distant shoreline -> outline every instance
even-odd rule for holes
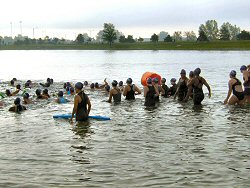
[[[191,42],[184,41],[180,42],[169,42],[171,43],[164,42],[152,43],[154,42],[130,43],[114,43],[111,48],[108,44],[84,44],[80,45],[72,44],[45,44],[15,45],[1,45],[0,50],[207,50],[207,51],[211,50],[220,51],[218,50],[225,51],[250,51],[250,41],[223,41],[201,42]]]

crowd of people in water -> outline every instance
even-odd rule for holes
[[[208,91],[208,96],[211,97],[211,89],[205,78],[200,76],[201,72],[201,68],[196,68],[195,70],[189,72],[189,79],[187,76],[186,72],[183,68],[180,73],[180,77],[178,81],[174,78],[170,79],[171,87],[167,87],[165,77],[158,81],[158,78],[147,78],[146,83],[148,84],[143,87],[143,96],[145,97],[145,101],[144,105],[147,107],[153,107],[160,101],[160,97],[173,97],[174,99],[178,98],[178,101],[187,102],[191,97],[194,105],[201,105],[204,98],[203,85],[205,85]],[[83,91],[87,89],[92,90],[101,90],[107,93],[109,97],[107,102],[113,102],[117,103],[121,102],[122,94],[125,98],[125,100],[135,100],[136,96],[142,94],[141,88],[134,84],[132,78],[128,78],[125,86],[122,80],[119,83],[115,80],[112,81],[111,86],[105,79],[103,84],[93,83],[89,84],[86,80],[82,83],[78,81],[74,86],[69,82],[64,83],[63,89],[58,92],[55,102],[60,104],[69,102],[70,101],[63,96],[66,94],[74,96],[74,106],[72,112],[71,121],[75,115],[77,121],[87,121],[91,108],[91,103],[87,94]],[[246,103],[250,103],[250,65],[247,66],[244,65],[239,68],[243,76],[243,86],[240,80],[236,76],[236,71],[232,70],[229,75],[230,79],[228,83],[228,93],[226,99],[224,100],[224,104],[233,105],[243,105]],[[11,86],[17,88],[13,93],[8,89],[4,92],[0,93],[0,98],[3,98],[13,96],[22,96],[23,100],[22,102],[20,97],[15,98],[13,106],[9,108],[9,111],[16,112],[20,112],[28,109],[23,104],[28,105],[34,103],[26,89],[29,88],[34,88],[38,86],[29,79],[23,86],[23,90],[21,84],[16,84],[18,79],[14,78],[10,82]],[[42,90],[37,88],[35,92],[37,100],[46,100],[50,98],[48,89],[53,83],[53,79],[47,78],[46,83],[39,83],[39,85],[45,89]],[[0,107],[5,105],[0,99]]]

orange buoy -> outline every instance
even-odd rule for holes
[[[155,78],[158,78],[160,84],[161,82],[161,76],[159,74],[151,72],[145,72],[142,76],[141,80],[141,84],[144,86],[147,86],[147,79],[149,78],[153,78],[151,79]]]

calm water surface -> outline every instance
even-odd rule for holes
[[[170,98],[162,100],[155,110],[147,110],[143,107],[144,99],[140,95],[135,102],[122,101],[119,105],[106,103],[107,96],[99,92],[86,91],[92,102],[92,115],[102,115],[112,117],[111,121],[101,121],[91,120],[88,125],[79,127],[72,126],[65,120],[54,120],[51,115],[71,112],[73,106],[72,97],[66,96],[72,102],[62,105],[56,104],[53,98],[48,101],[40,101],[28,106],[28,111],[21,114],[8,113],[8,108],[12,105],[14,98],[4,99],[6,106],[0,109],[0,187],[121,187],[220,187],[248,187],[250,183],[250,107],[225,107],[222,103],[227,93],[228,74],[232,69],[236,70],[240,79],[239,67],[244,64],[250,64],[250,52],[226,51],[198,51],[0,51],[0,92],[7,88],[14,90],[6,82],[15,77],[22,83],[29,78],[37,82],[45,81],[47,77],[52,77],[56,83],[50,89],[51,96],[61,88],[64,81],[78,81],[101,82],[106,77],[110,80],[114,79],[126,81],[127,77],[132,77],[135,83],[141,87],[140,82],[141,75],[146,71],[154,71],[166,77],[168,81],[173,77],[178,77],[180,71],[183,67],[188,72],[199,66],[202,70],[202,75],[206,78],[212,89],[212,98],[205,97],[202,107],[194,108],[191,101],[186,104],[179,103]],[[34,88],[28,92],[34,97]]]

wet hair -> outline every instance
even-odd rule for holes
[[[236,72],[237,71],[233,70],[230,72],[230,76],[235,77],[236,77]]]
[[[240,68],[240,71],[247,70],[247,67],[244,65],[243,64]]]
[[[97,82],[94,84],[95,88],[99,88],[99,83]]]
[[[48,89],[44,89],[43,92],[43,94],[48,94]]]
[[[66,88],[67,93],[70,89],[70,87],[68,85]]]
[[[67,86],[65,82],[63,85],[64,90],[65,89],[66,89]]]
[[[41,90],[39,89],[36,90],[36,95],[39,96],[41,95]]]
[[[151,78],[147,78],[147,84],[152,84],[152,79]]]
[[[113,87],[116,87],[118,84],[119,83],[115,80],[113,80],[111,84],[112,84]]]
[[[153,81],[151,82],[158,83],[159,79],[158,81],[158,77],[157,79],[156,77],[151,80]]]
[[[174,82],[175,84],[176,80],[175,78],[171,78],[170,82]]]
[[[199,76],[201,72],[201,69],[200,68],[196,68],[194,71],[194,75]]]
[[[20,105],[21,101],[21,99],[19,97],[15,99],[14,102],[15,105]]]
[[[123,86],[123,81],[120,81],[119,84],[119,86]],[[128,83],[128,82],[127,81],[127,83]],[[132,83],[132,82],[131,81],[131,83]]]
[[[180,73],[181,74],[186,74],[186,72],[183,68]]]
[[[132,81],[134,81],[130,78],[128,78],[126,82],[128,84],[132,84]]]
[[[76,88],[80,90],[83,88],[83,84],[81,82],[77,82],[75,85],[75,89]]]
[[[88,82],[86,81],[84,81],[84,86],[88,86]]]
[[[28,99],[30,95],[28,94],[30,93],[25,93],[23,96],[24,99]]]
[[[107,85],[106,84],[105,89],[108,93],[110,91],[110,87],[111,86]]]
[[[90,86],[91,89],[94,89],[95,85],[94,83],[91,83]]]
[[[53,83],[53,79],[51,77],[50,82],[52,85]]]
[[[47,82],[50,83],[50,78],[47,78]]]
[[[194,71],[190,71],[189,73],[189,77],[193,78],[194,76]]]
[[[74,88],[72,87],[71,86],[69,90],[71,91],[69,92],[74,92]]]
[[[31,80],[27,80],[27,83],[31,83]]]
[[[17,79],[15,78],[11,79],[14,81],[17,81]]]
[[[59,91],[58,94],[59,97],[63,97],[63,91]]]
[[[16,87],[16,89],[21,89],[21,85],[19,84],[17,84]]]
[[[161,80],[162,83],[165,83],[166,81],[165,77],[164,79],[163,77]]]
[[[14,80],[11,80],[10,83],[12,85],[14,85]]]
[[[9,89],[8,90],[7,88],[6,93],[7,96],[11,96],[11,93]]]

